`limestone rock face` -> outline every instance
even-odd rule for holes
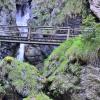
[[[90,6],[90,8],[95,15],[100,19],[100,0],[89,0]]]
[[[15,19],[16,9],[15,0],[2,0],[4,1],[0,0],[0,24],[7,25],[15,24]]]
[[[74,16],[74,18],[78,15],[80,15],[82,7],[82,0],[75,0],[77,1],[73,0],[53,0],[55,1],[51,0],[32,0],[32,9],[31,22],[35,24],[31,24],[34,26],[38,26],[38,25],[40,26],[45,25],[43,26],[49,25],[47,26],[63,25],[63,21],[64,22],[66,21],[64,20],[68,18],[68,16],[72,18],[72,20]],[[81,24],[77,24],[78,26]],[[77,4],[75,3],[78,2]],[[70,25],[70,22],[69,23]]]

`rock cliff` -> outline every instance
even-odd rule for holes
[[[0,0],[0,25],[8,25],[6,26],[12,25],[16,25],[16,7],[15,0]],[[17,48],[16,49],[16,44],[10,43],[2,43],[1,41],[0,46],[0,59],[4,58],[5,56],[10,55],[10,56],[14,55]],[[4,35],[2,34],[8,34],[9,36],[10,32],[9,34],[5,32],[5,28],[1,27],[0,26],[0,30],[2,30],[2,32],[0,34]],[[6,30],[11,31],[11,30],[15,30],[17,29],[6,28]]]
[[[100,19],[100,0],[89,0],[90,6],[90,8],[95,15]]]
[[[81,16],[82,8],[82,0],[54,0],[56,1],[50,0],[41,0],[41,1],[39,0],[35,1],[37,0],[32,0],[32,13],[31,15],[32,23],[34,23],[33,26],[40,26],[38,25],[42,26],[42,25],[46,26],[46,25],[50,26],[61,25],[65,23],[68,24],[72,24],[69,22],[65,22],[65,20],[68,21],[68,18],[73,18],[71,19],[76,20],[76,18],[77,16]],[[72,22],[75,24],[80,25],[81,21],[81,20],[78,20],[80,21],[76,23]],[[79,17],[79,19],[82,19],[80,17]]]

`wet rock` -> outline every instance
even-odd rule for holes
[[[51,46],[47,45],[33,45],[35,46],[31,45],[26,45],[25,50],[25,57],[26,61],[30,62],[31,64],[36,65],[38,69],[44,68],[43,67],[43,63],[44,59],[48,57],[49,54],[50,56],[50,54],[53,50],[53,49],[57,47],[55,46],[53,46],[49,45]]]
[[[5,25],[9,26],[10,25],[16,25],[16,5],[15,0],[2,0],[4,1],[0,0],[0,9],[1,7],[0,12],[0,25]],[[0,49],[0,59],[1,59],[8,55],[13,56],[14,56],[15,50],[16,52],[17,44],[13,43],[5,43],[1,42]],[[1,26],[0,26],[0,30],[2,31],[0,34],[5,35],[9,35],[7,36],[12,35],[17,35],[20,33],[13,34],[9,33],[12,31],[16,31],[18,29],[14,28],[5,28]],[[10,31],[8,34],[7,31]]]
[[[40,50],[40,48],[35,46],[35,47],[30,46],[32,45],[27,45],[29,46],[26,46],[25,53],[25,58],[31,63],[37,65],[38,63],[43,62],[43,56]]]
[[[0,50],[0,59],[2,59],[7,56],[15,56],[17,49],[18,45],[17,47],[17,44],[13,43],[1,43]]]

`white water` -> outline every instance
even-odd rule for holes
[[[23,16],[21,16],[21,11],[19,11],[16,15],[16,22],[17,26],[27,26],[27,22],[30,16],[29,15],[29,10],[28,8],[25,12],[25,15]],[[24,54],[25,48],[25,44],[20,44],[19,51],[18,49],[17,57],[16,58],[21,61],[24,61]],[[24,28],[19,28],[19,31],[22,32],[28,32],[28,29]],[[27,36],[27,34],[21,34],[21,36]]]

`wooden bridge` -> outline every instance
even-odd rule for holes
[[[78,28],[62,27],[51,27],[47,26],[37,27],[32,28],[27,26],[12,26],[0,25],[0,42],[5,42],[18,43],[33,44],[52,45],[58,45],[67,39],[72,38],[70,37],[75,37],[79,35],[81,33],[82,29]]]

